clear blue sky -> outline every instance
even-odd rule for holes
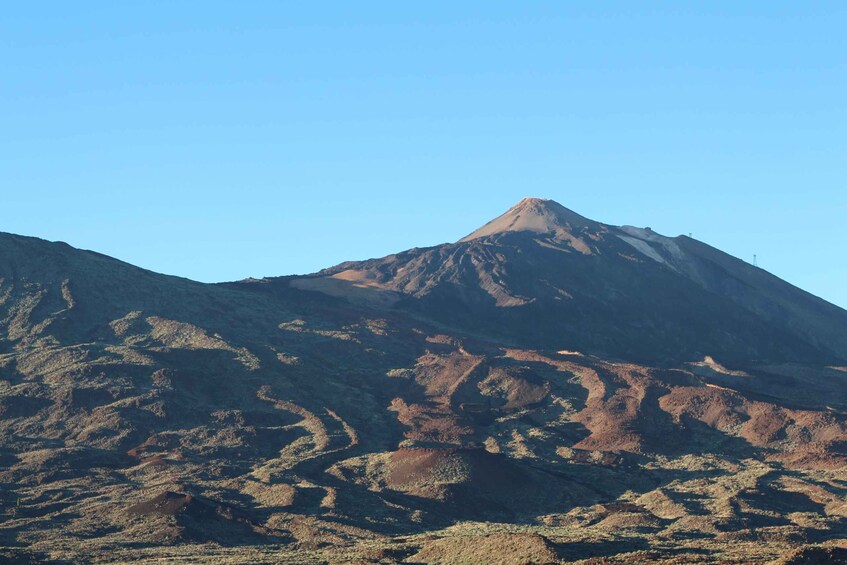
[[[686,233],[749,261],[756,252],[764,269],[847,308],[847,2],[205,2],[14,2],[3,6],[0,31],[0,230],[66,241],[78,247],[94,249],[153,270],[209,281],[310,272],[339,262],[456,240],[526,196],[548,197],[599,221],[647,226],[667,235]]]

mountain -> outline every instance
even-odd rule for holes
[[[450,327],[526,347],[567,349],[616,358],[655,363],[691,361],[711,354],[733,362],[757,360],[837,363],[847,362],[847,312],[748,264],[688,237],[667,238],[645,228],[612,226],[589,220],[550,200],[527,198],[499,217],[454,244],[412,250],[376,260],[346,263],[290,284],[355,299],[366,293],[390,293],[393,307]]]
[[[847,312],[692,238],[666,238],[647,228],[617,227],[590,220],[549,200],[527,199],[458,242],[338,266],[313,274],[210,285],[153,273],[100,254],[27,237],[0,233],[0,562],[176,561],[253,563],[444,562],[740,562],[782,559],[785,564],[844,558],[847,520],[842,488],[847,481]]]

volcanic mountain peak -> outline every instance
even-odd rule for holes
[[[543,233],[554,232],[564,229],[589,226],[596,223],[566,208],[553,200],[537,198],[524,198],[505,213],[458,241],[461,243],[484,237],[507,232],[528,231]]]

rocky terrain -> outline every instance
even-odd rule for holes
[[[844,562],[847,545],[847,312],[696,240],[590,221],[552,201],[528,199],[458,242],[335,267],[313,275],[208,285],[146,271],[96,253],[20,236],[0,234],[0,561],[310,563],[585,563]]]

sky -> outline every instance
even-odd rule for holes
[[[583,215],[606,223],[648,226],[665,235],[687,234],[759,266],[844,308],[847,302],[847,3],[841,2],[302,2],[81,2],[9,2],[0,17],[0,231],[35,236],[105,253],[151,270],[211,282],[311,272],[342,262],[455,241],[528,196],[551,198]]]

